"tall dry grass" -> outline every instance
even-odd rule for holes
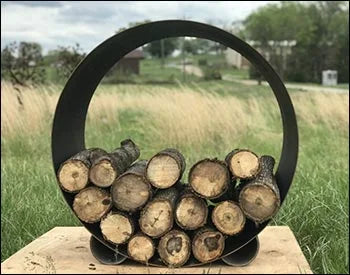
[[[146,130],[156,137],[167,135],[167,138],[181,144],[203,143],[215,135],[223,133],[225,137],[238,136],[242,133],[251,130],[263,132],[267,135],[280,135],[281,123],[277,103],[273,97],[255,98],[240,98],[233,96],[223,96],[184,86],[173,88],[150,86],[128,85],[105,87],[101,86],[96,93],[91,102],[88,114],[88,123],[95,125],[102,123],[118,124],[120,114],[124,111],[130,111],[141,112],[138,119],[142,122],[153,121],[144,126]],[[1,83],[1,126],[2,138],[8,138],[18,135],[31,135],[45,131],[50,131],[54,111],[59,96],[60,88],[56,86],[45,86],[34,89],[28,88],[23,90],[23,107],[18,103],[16,92],[10,84]],[[315,128],[320,123],[339,129],[347,129],[349,121],[348,115],[349,103],[349,94],[328,94],[315,92],[313,93],[292,93],[292,98],[299,121]],[[221,141],[232,143],[232,139],[226,138]]]

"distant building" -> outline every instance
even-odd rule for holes
[[[293,40],[289,41],[284,41],[268,41],[268,45],[270,50],[262,49],[259,42],[255,41],[247,41],[247,43],[253,47],[261,54],[262,54],[267,61],[270,61],[271,53],[276,54],[282,56],[283,60],[286,60],[286,57],[292,53],[292,47],[296,45],[296,41]],[[227,63],[236,67],[239,69],[249,68],[250,62],[237,52],[229,48],[228,48],[225,53]]]
[[[123,71],[124,73],[128,73],[139,74],[140,72],[140,60],[144,58],[144,54],[142,50],[138,49],[137,49],[133,51],[124,56],[116,65],[115,69],[119,71]]]
[[[230,48],[227,48],[226,52],[225,50],[225,56],[227,64],[228,64],[237,68],[238,69],[245,69],[249,68],[249,66],[250,62],[245,58],[241,56],[242,55],[235,51]]]
[[[333,85],[337,85],[337,71],[333,70],[326,70],[322,71],[322,85],[330,86]]]

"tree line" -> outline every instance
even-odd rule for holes
[[[275,3],[266,5],[249,15],[243,23],[244,28],[240,33],[241,37],[246,40],[253,40],[258,42],[262,52],[269,53],[269,61],[278,72],[283,79],[291,81],[302,82],[312,82],[321,83],[322,71],[329,69],[338,71],[338,82],[349,82],[349,3],[346,1],[323,1],[299,2],[283,1],[280,3]],[[275,44],[273,47],[269,41],[281,42],[284,41],[294,41],[295,45],[291,47],[291,52],[285,57]]]
[[[349,5],[347,1],[331,1],[297,2],[283,1],[279,3],[273,3],[262,7],[249,15],[243,22],[243,26],[237,35],[244,40],[257,42],[257,48],[264,54],[269,56],[269,61],[284,80],[299,82],[321,82],[322,70],[330,69],[338,71],[338,82],[349,82]],[[12,82],[20,92],[20,87],[41,83],[47,81],[49,71],[56,76],[56,80],[65,82],[74,69],[86,54],[78,44],[67,47],[60,46],[50,51],[44,57],[41,45],[37,43],[23,42],[17,43],[13,42],[7,45],[1,52],[1,77]],[[204,54],[214,51],[221,54],[226,47],[215,42],[201,39],[168,38],[161,41],[154,41],[142,47],[146,55],[157,58],[163,58],[169,56],[177,49],[183,53],[192,54]],[[132,22],[126,27],[115,31],[118,33],[128,28],[149,22],[150,20],[139,22]],[[287,55],[284,46],[285,42],[292,42]]]

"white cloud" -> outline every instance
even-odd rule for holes
[[[54,48],[58,45],[71,45],[78,42],[85,51],[89,51],[116,32],[120,27],[126,27],[128,23],[148,19],[152,21],[170,19],[187,19],[202,22],[206,22],[220,27],[245,18],[253,10],[271,1],[166,1],[157,2],[153,1],[91,1],[52,1],[1,1],[1,47],[12,41],[28,41],[39,42],[46,51]]]

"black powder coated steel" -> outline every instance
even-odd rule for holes
[[[52,132],[52,157],[56,175],[60,164],[76,153],[85,149],[85,139],[84,134],[86,117],[90,101],[100,81],[113,65],[129,52],[147,43],[157,40],[172,37],[188,36],[211,40],[222,44],[238,52],[253,64],[260,72],[269,84],[278,102],[283,124],[283,144],[279,164],[275,175],[279,189],[282,203],[290,187],[297,163],[298,149],[298,133],[296,117],[292,103],[284,84],[269,63],[254,49],[246,43],[235,36],[221,29],[209,25],[191,21],[179,20],[164,20],[145,24],[134,27],[117,34],[106,40],[95,48],[77,67],[66,84],[58,101],[54,118]],[[232,236],[227,238],[224,252],[221,258],[229,259],[228,255],[234,253],[252,240],[265,228],[269,220],[257,226],[247,218],[246,226],[239,236]],[[127,258],[126,247],[116,247],[104,240],[98,224],[89,224],[82,222],[92,235],[105,246],[119,253]],[[61,190],[68,204],[72,208],[74,195]],[[192,257],[185,266],[203,265]],[[161,262],[152,258],[149,265],[160,266]]]
[[[260,246],[258,236],[254,238],[246,244],[241,248],[234,252],[226,256],[222,257],[222,261],[228,265],[237,267],[240,266],[245,266],[247,265],[255,259],[258,253]]]

